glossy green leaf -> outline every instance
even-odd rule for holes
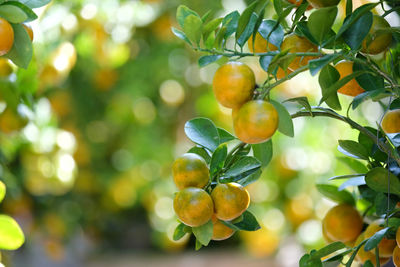
[[[25,239],[24,235],[21,229],[16,221],[12,218],[6,215],[0,215],[0,249],[7,250],[13,250],[17,249],[24,243]]]
[[[4,183],[0,181],[0,203],[1,203],[5,196],[6,192],[6,187]]]
[[[200,44],[201,37],[202,33],[202,19],[195,15],[189,15],[185,18],[184,23],[183,30],[188,39],[198,45]]]
[[[360,75],[355,77],[355,78],[357,82],[364,90],[368,91],[372,91],[379,90],[384,91],[384,80],[381,75],[376,75],[372,74],[373,70],[370,69],[364,65],[359,63],[360,62],[355,62],[353,65],[353,72],[365,72],[369,71],[368,73],[364,73]],[[362,58],[364,57],[359,57],[360,58],[364,59]]]
[[[224,37],[227,38],[233,34],[234,33],[235,33],[238,26],[238,22],[240,17],[240,15],[238,11],[234,11],[225,16],[222,22],[222,26],[223,24],[226,28],[226,30],[224,34]]]
[[[213,224],[211,220],[209,220],[206,224],[196,227],[192,227],[192,231],[196,238],[202,245],[207,246],[209,243],[212,237],[213,233]]]
[[[25,5],[29,7],[30,8],[37,8],[47,5],[52,0],[20,0],[18,1]]]
[[[191,232],[191,228],[182,223],[180,223],[175,229],[174,231],[173,238],[174,241],[177,241],[184,237],[186,234]]]
[[[205,37],[206,37],[212,32],[216,30],[221,23],[223,19],[224,18],[217,18],[212,20],[203,26],[202,30],[204,38]]]
[[[221,128],[217,128],[218,133],[220,137],[220,143],[223,143],[228,142],[232,140],[233,140],[237,139],[231,134],[227,131]]]
[[[28,17],[26,13],[20,8],[14,5],[4,4],[2,5],[0,5],[0,17],[1,17],[7,20],[8,22],[13,23],[21,23],[28,19]]]
[[[227,145],[225,144],[220,144],[214,152],[211,159],[210,168],[210,176],[212,177],[217,173],[222,170],[223,167],[227,156]]]
[[[245,187],[257,181],[260,177],[262,173],[261,169],[258,169],[257,171],[253,173],[248,176],[247,176],[242,179],[236,181],[236,183],[237,183]]]
[[[27,16],[27,18],[23,21],[25,22],[29,22],[34,20],[38,18],[36,14],[27,6],[20,2],[14,1],[9,1],[8,0],[7,5],[11,5],[21,9]],[[1,10],[1,6],[0,8]]]
[[[366,243],[365,242],[364,249],[365,251],[369,251],[377,247],[378,245],[385,236],[390,229],[391,228],[387,227],[381,230],[380,230],[370,237]]]
[[[311,106],[307,98],[308,97],[302,96],[304,97],[298,97],[287,99],[284,101],[282,102],[296,102],[302,106],[304,108],[311,113],[312,111]]]
[[[358,176],[354,177],[351,177],[353,178],[349,179],[343,183],[339,186],[338,190],[341,191],[347,188],[348,187],[353,186],[357,186],[364,185],[366,184],[365,180],[365,176]]]
[[[324,67],[330,63],[336,60],[340,55],[335,53],[336,54],[329,54],[325,55],[322,57],[315,59],[309,61],[309,69],[312,76],[314,76]]]
[[[372,23],[372,14],[369,10],[357,20],[343,33],[343,37],[347,45],[348,44],[352,50],[356,50],[360,47],[362,42],[367,35],[371,27]]]
[[[22,68],[27,68],[32,58],[33,49],[32,47],[32,43],[28,34],[24,27],[20,24],[12,24],[14,32],[14,43],[12,49],[5,56],[14,62],[13,63]]]
[[[300,21],[296,26],[295,33],[300,36],[307,38],[308,40],[314,44],[318,45],[318,43],[313,36],[309,30],[307,26],[307,22],[305,21]]]
[[[269,101],[276,109],[278,113],[279,117],[279,121],[278,130],[282,133],[290,137],[294,137],[294,131],[293,122],[290,114],[284,106],[278,102],[273,100]]]
[[[333,185],[323,184],[317,184],[316,187],[319,192],[326,197],[336,202],[341,203],[346,203],[351,205],[355,205],[355,201],[352,195],[352,194],[345,190],[339,191],[338,187]]]
[[[392,212],[396,206],[398,199],[397,197],[395,198],[390,194],[391,197],[388,198],[388,195],[383,193],[378,193],[375,198],[374,204],[376,212],[375,210],[375,212],[378,216],[388,214]]]
[[[260,56],[259,61],[260,65],[264,71],[268,72],[269,70],[270,63],[271,63],[274,58],[274,56]]]
[[[369,187],[374,190],[378,192],[388,193],[388,181],[390,181],[390,193],[397,194],[395,195],[400,195],[400,183],[398,178],[393,174],[386,169],[382,167],[378,167],[371,169],[366,175],[365,179],[368,186]]]
[[[200,67],[203,67],[208,65],[216,61],[222,57],[221,55],[209,55],[201,57],[198,61]]]
[[[239,180],[243,179],[249,176],[257,171],[261,168],[261,164],[256,158],[248,156],[242,156],[239,160],[234,163],[220,178],[220,182],[224,183],[235,182]]]
[[[379,90],[367,91],[356,96],[353,100],[352,105],[352,109],[354,110],[362,103],[367,100],[372,99],[380,95],[384,97],[389,96],[384,90],[378,89]]]
[[[320,73],[319,78],[319,83],[321,88],[322,94],[322,98],[319,103],[325,102],[331,108],[336,110],[340,110],[341,106],[337,95],[337,89],[331,87],[340,79],[340,75],[339,73],[335,68],[330,65],[325,65],[327,66],[323,67]]]
[[[196,16],[199,18],[200,18],[198,14],[197,13],[186,6],[184,5],[179,5],[177,9],[176,18],[178,23],[181,27],[182,29],[184,26],[184,22],[187,16],[192,15]]]
[[[321,44],[326,38],[330,32],[333,24],[337,15],[338,10],[336,6],[334,6],[330,7],[320,8],[310,14],[307,24],[308,27],[310,32],[318,43]]]
[[[284,32],[283,28],[277,21],[273,20],[263,20],[260,25],[258,29],[258,31],[265,40],[268,40],[268,42],[276,46],[276,47],[280,47],[284,37]]]
[[[251,17],[253,17],[253,21],[254,19],[253,13],[258,3],[258,1],[255,1],[249,5],[243,12],[238,20],[238,23],[235,37],[237,42],[241,36],[245,31],[251,19]],[[255,25],[255,21],[254,20],[254,25]],[[249,36],[250,37],[251,33]]]
[[[246,231],[256,231],[260,229],[261,228],[255,217],[252,213],[247,210],[241,215],[241,219],[237,222],[232,222],[222,221],[222,223],[223,223],[232,229],[237,231],[241,230]]]
[[[186,122],[184,129],[187,137],[195,143],[202,146],[206,148],[212,152],[217,148],[220,142],[218,131],[216,127],[212,121],[206,118],[196,118]]]
[[[249,20],[244,30],[240,36],[238,37],[237,42],[240,47],[243,47],[250,37],[254,32],[256,24],[257,24],[258,16],[257,14],[253,12],[251,15]]]
[[[197,146],[195,146],[188,150],[188,153],[194,153],[202,157],[206,162],[208,165],[211,161],[211,157],[207,151],[207,150],[201,147]]]
[[[183,40],[189,44],[191,45],[191,43],[189,39],[187,37],[184,32],[177,29],[173,27],[171,27],[172,33],[177,37]]]
[[[329,255],[335,252],[344,248],[346,248],[346,245],[341,242],[335,242],[330,244],[316,251],[315,254],[312,255],[313,258],[321,258]]]
[[[195,244],[195,249],[196,251],[200,250],[203,246],[197,238]]]
[[[361,159],[368,160],[369,156],[369,154],[365,147],[360,144],[357,142],[350,140],[338,140],[339,144],[338,149],[339,151],[346,155],[357,159]]]
[[[269,141],[258,144],[253,144],[251,145],[253,150],[254,157],[258,159],[260,162],[262,167],[266,167],[270,162],[272,158],[273,154],[273,149],[272,140],[267,140]]]

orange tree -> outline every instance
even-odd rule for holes
[[[258,179],[264,167],[269,163],[273,155],[271,138],[276,130],[290,137],[294,136],[293,119],[300,117],[324,117],[338,120],[359,131],[358,140],[338,140],[338,150],[347,156],[363,162],[359,172],[331,178],[331,180],[345,180],[339,187],[330,183],[315,185],[320,193],[338,203],[324,218],[322,231],[329,244],[318,250],[314,250],[300,258],[300,266],[321,266],[340,263],[350,266],[355,259],[366,266],[385,264],[396,249],[395,234],[400,225],[400,215],[396,204],[400,199],[400,135],[398,111],[400,107],[399,27],[390,26],[386,19],[387,15],[398,13],[399,5],[396,1],[383,1],[365,4],[355,9],[351,0],[345,1],[345,19],[338,17],[338,1],[307,1],[261,0],[252,2],[241,14],[235,11],[221,18],[211,18],[211,11],[202,16],[185,6],[177,8],[177,21],[181,29],[172,28],[173,33],[203,55],[199,59],[200,68],[217,61],[223,64],[216,72],[213,83],[213,90],[220,104],[232,109],[233,126],[236,136],[218,127],[207,118],[195,118],[185,124],[185,133],[196,145],[188,151],[197,154],[205,160],[209,169],[209,179],[207,184],[194,189],[190,186],[176,195],[174,205],[182,201],[180,196],[184,190],[203,190],[212,196],[215,215],[207,213],[202,224],[191,225],[182,220],[175,231],[174,238],[178,240],[186,234],[193,233],[196,238],[196,249],[209,243],[213,235],[213,222],[211,218],[215,216],[225,225],[235,231],[254,231],[260,228],[255,217],[247,211],[246,186]],[[312,106],[305,96],[293,98],[280,102],[271,98],[271,91],[277,86],[301,73],[308,71],[313,76],[318,76],[322,97],[316,106]],[[350,117],[350,111],[355,110],[366,100],[378,101],[382,106],[386,115],[372,127],[359,124]],[[236,62],[245,57],[258,57],[261,68],[268,73],[268,78],[261,84],[255,84],[253,72],[246,65]],[[338,92],[354,97],[348,107],[341,114],[342,104],[338,97]],[[218,217],[220,202],[224,211],[236,210],[235,216]],[[265,18],[266,5],[273,5],[275,13],[272,20]],[[284,103],[297,103],[300,109],[293,114],[289,113]],[[219,190],[223,186],[235,188],[236,193]],[[187,205],[186,214],[198,214]],[[384,11],[379,15],[374,14],[378,6]],[[247,43],[250,53],[244,50]],[[348,192],[349,187],[354,189],[353,193]],[[219,200],[214,197],[223,193]],[[178,215],[183,211],[175,209]],[[201,206],[199,202],[189,202]]]
[[[6,105],[0,117],[0,130],[5,133],[21,130],[29,121],[21,111],[21,104],[28,106],[32,105],[27,91],[22,91],[23,87],[19,87],[21,90],[16,89],[21,80],[15,82],[9,77],[13,70],[8,60],[12,61],[17,66],[23,68],[27,68],[32,58],[32,48],[33,32],[29,25],[24,24],[37,19],[37,15],[31,10],[49,4],[50,0],[22,1],[11,1],[1,0],[0,3],[0,94],[1,101],[5,101]],[[14,250],[19,248],[24,242],[24,235],[21,229],[15,220],[8,215],[0,214],[0,250]],[[0,204],[6,193],[6,185],[0,181]],[[4,163],[3,156],[0,164]]]

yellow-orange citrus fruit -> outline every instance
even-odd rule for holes
[[[379,251],[379,255],[382,257],[391,257],[393,250],[394,249],[396,245],[396,241],[391,239],[387,239],[385,236],[378,245]],[[365,238],[369,238],[371,237],[377,232],[383,229],[384,228],[378,225],[384,221],[374,221],[367,227],[364,233]],[[373,251],[371,252],[375,254],[375,250],[371,250]]]
[[[389,110],[384,116],[382,120],[381,126],[384,132],[388,134],[389,133],[396,133],[400,132],[400,109],[396,109],[394,110]]]
[[[327,243],[331,243],[335,242],[334,240],[330,239],[328,235],[327,236],[326,228],[324,224],[322,224],[322,235],[324,239]]]
[[[255,87],[255,76],[252,70],[246,65],[242,63],[238,62],[228,62],[220,67],[216,72],[213,79],[213,90],[216,97],[219,103],[224,106],[230,108],[238,108],[246,102],[252,98]]]
[[[222,221],[218,220],[215,215],[212,217],[213,227],[213,231],[212,240],[214,240],[219,241],[227,239],[233,235],[235,231],[224,224],[223,225]]]
[[[274,134],[278,127],[279,119],[278,113],[275,108],[271,103],[265,101],[259,100],[253,100],[246,103],[238,110],[234,112],[233,121],[233,125],[235,133],[240,140],[246,143],[253,144],[261,143],[267,141]]]
[[[346,242],[350,242],[356,239],[359,235],[362,229],[363,223],[362,219],[359,213],[353,206],[346,204],[339,204],[328,211],[322,221],[323,229],[325,229],[327,237],[331,240],[336,241]]]
[[[287,49],[290,53],[309,52],[317,52],[318,50],[317,46],[316,46],[306,39],[306,38],[298,36],[294,34],[289,34],[283,41],[281,46],[281,50],[283,51],[287,51]],[[315,56],[298,56],[290,63],[288,68],[292,71],[294,71],[302,66],[308,65],[308,61],[309,61],[316,58]]]
[[[276,74],[276,78],[279,79],[281,79],[285,77],[291,73],[293,72],[289,69],[286,69],[286,71],[284,70],[280,67],[279,66]]]
[[[399,246],[400,247],[399,243],[400,245],[400,227],[399,227],[396,232],[396,240],[397,246]]]
[[[354,77],[352,80],[351,80],[338,90],[339,93],[346,95],[355,97],[356,96],[366,91],[358,84],[358,83]],[[349,61],[343,61],[338,63],[335,67],[339,73],[340,75],[340,79],[341,79],[353,73],[353,62]]]
[[[393,255],[392,253],[393,258],[393,262],[396,267],[400,267],[400,248],[397,246],[396,246],[393,251]]]
[[[253,45],[253,35],[249,38],[248,43],[249,50],[253,53],[263,53],[265,52],[278,50],[278,48],[274,45],[270,43],[265,39],[263,38],[261,34],[257,32],[255,36],[254,43]],[[253,50],[253,46],[254,44],[254,48]]]
[[[31,27],[31,26],[24,24],[21,25],[25,28],[25,29],[27,32],[29,36],[31,41],[33,41],[34,36],[33,31]]]
[[[250,197],[248,191],[244,187],[239,184],[235,183],[228,183],[226,184],[218,184],[214,189],[211,194],[212,199],[214,203],[215,213],[216,217],[221,220],[228,221],[232,220],[240,216],[248,207],[250,203]]]
[[[289,2],[296,5],[296,6],[300,6],[301,5],[303,1],[308,2],[310,1],[304,0],[286,0]],[[307,10],[309,10],[313,8],[310,4],[307,8]]]
[[[174,210],[179,219],[185,224],[189,226],[194,227],[200,226],[206,223],[210,220],[212,216],[214,211],[214,207],[213,202],[210,196],[207,192],[202,189],[191,187],[182,190],[176,194],[173,204]]]
[[[341,0],[307,0],[311,5],[313,7],[317,9],[320,8],[326,7],[333,6],[337,5],[340,1]]]
[[[8,59],[4,58],[0,58],[0,77],[6,77],[10,75],[13,71],[12,67]]]
[[[208,184],[209,180],[209,170],[206,163],[203,158],[196,154],[192,153],[187,153],[176,159],[174,163],[172,168],[174,181],[178,189],[181,190],[188,187],[192,187],[203,188]]]
[[[9,107],[5,107],[7,108],[0,114],[0,131],[7,134],[21,130],[24,127],[28,124],[29,120],[24,116],[23,116],[16,111]]]
[[[386,50],[390,45],[392,41],[392,36],[391,32],[387,32],[390,28],[390,24],[382,17],[378,15],[373,15],[373,21],[372,25],[368,34],[362,43],[362,47],[361,51],[370,54],[377,54]]]
[[[10,23],[6,20],[2,18],[0,18],[0,56],[4,55],[8,53],[12,47],[14,42],[14,32],[12,27]]]
[[[369,260],[374,264],[372,265],[376,266],[376,255],[371,251],[366,251],[364,250],[364,246],[365,245],[361,246],[357,254],[356,255],[356,259],[363,264],[368,260]],[[366,239],[364,233],[363,233],[359,235],[355,242],[354,247],[357,247],[360,243]],[[381,266],[388,262],[390,258],[380,257],[379,260]]]

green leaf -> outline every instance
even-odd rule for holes
[[[1,203],[5,196],[6,192],[6,187],[4,183],[0,181],[0,203]]]
[[[191,42],[190,41],[185,34],[185,33],[173,27],[171,27],[172,32],[174,35],[188,43],[190,46],[191,44]]]
[[[328,179],[329,180],[334,180],[345,179],[352,178],[363,177],[366,175],[364,174],[348,174],[350,175],[345,175],[335,176]]]
[[[373,18],[372,13],[368,11],[352,24],[343,34],[344,41],[349,45],[352,50],[356,50],[360,47],[362,42],[367,35],[371,27]]]
[[[198,61],[199,66],[202,67],[203,67],[212,63],[216,61],[222,57],[221,55],[209,55],[205,56],[202,56]]]
[[[300,36],[303,37],[307,38],[308,40],[314,44],[318,45],[318,43],[310,32],[307,26],[307,22],[305,21],[300,21],[296,26],[295,33]]]
[[[203,245],[202,245],[198,239],[196,239],[195,246],[195,250],[197,251],[201,249]]]
[[[269,68],[270,64],[273,60],[275,56],[271,56],[273,55],[269,56],[260,56],[259,61],[260,66],[261,66],[264,71],[269,72]]]
[[[245,31],[250,21],[251,17],[255,17],[253,15],[253,11],[254,11],[258,3],[258,1],[255,1],[249,5],[243,12],[239,19],[238,18],[238,23],[235,37],[236,39],[237,42],[241,36]],[[254,24],[255,26],[255,22],[254,20]],[[249,36],[250,37],[251,33]]]
[[[7,20],[8,22],[13,23],[21,23],[28,19],[28,17],[26,13],[20,8],[16,6],[7,4],[2,4],[4,5],[0,5],[0,17],[1,17]]]
[[[367,260],[363,265],[363,267],[375,267],[375,265],[370,261],[372,260]]]
[[[22,3],[15,1],[9,1],[8,0],[7,5],[11,5],[21,9],[27,16],[27,20],[26,18],[23,22],[29,22],[34,20],[38,18],[36,14],[27,6]],[[1,9],[3,7],[0,7],[0,11]]]
[[[333,24],[337,15],[338,10],[336,6],[331,6],[333,7],[327,7],[318,9],[311,14],[308,20],[307,25],[310,31],[310,32],[318,43],[321,44],[326,38],[330,32]]]
[[[325,102],[331,108],[336,110],[340,110],[341,106],[337,95],[337,89],[331,87],[340,79],[340,75],[339,73],[335,68],[330,65],[325,65],[327,66],[323,67],[320,73],[319,78],[319,82],[321,89],[322,93],[322,97],[320,101],[320,103]]]
[[[352,194],[345,190],[339,191],[338,187],[334,186],[335,185],[321,184],[317,184],[316,187],[319,192],[326,197],[336,202],[341,203],[346,203],[351,205],[355,205],[355,201],[352,195]]]
[[[246,177],[237,181],[236,182],[244,187],[245,187],[254,182],[258,180],[260,177],[262,173],[261,169],[258,169],[257,171]]]
[[[366,184],[365,179],[365,175],[361,176],[352,177],[352,179],[349,179],[343,183],[339,186],[338,190],[341,191],[347,188],[348,187],[353,186],[357,186],[364,185]]]
[[[202,245],[207,246],[209,243],[212,237],[213,233],[213,224],[211,220],[210,219],[207,223],[197,227],[192,227],[192,231],[196,238]]]
[[[336,53],[332,54],[328,54],[323,56],[323,57],[315,59],[309,61],[309,67],[311,75],[314,76],[324,67],[330,63],[336,60],[340,55]]]
[[[302,256],[299,262],[299,266],[302,267],[321,267],[323,266],[321,260],[319,259],[313,258],[308,254],[306,254]]]
[[[227,29],[224,25],[218,32],[215,38],[214,44],[213,46],[218,49],[222,49],[225,39]]]
[[[286,102],[296,102],[302,106],[308,111],[312,114],[312,111],[311,106],[307,98],[308,97],[302,96],[304,97],[297,97],[284,100],[283,103]]]
[[[217,18],[213,20],[204,25],[202,30],[203,34],[204,37],[208,37],[209,34],[215,30],[216,30],[223,20],[223,18]]]
[[[201,18],[203,22],[206,22],[210,16],[212,12],[212,10],[210,10],[206,12]]]
[[[27,69],[32,58],[33,49],[32,48],[32,44],[29,36],[24,27],[20,24],[11,24],[13,28],[14,32],[14,43],[12,49],[5,56],[10,59],[15,64],[19,67]]]
[[[372,99],[378,96],[384,96],[382,97],[390,96],[384,90],[378,89],[379,90],[367,91],[358,95],[353,99],[352,104],[352,109],[355,110],[360,104],[369,99]]]
[[[260,25],[258,29],[258,31],[265,40],[279,48],[280,47],[284,37],[284,32],[283,28],[277,21],[273,20],[263,20]]]
[[[252,213],[247,210],[241,215],[241,220],[237,221],[239,222],[234,222],[237,220],[235,220],[231,222],[225,221],[220,221],[224,224],[232,229],[237,231],[241,230],[246,231],[256,231],[260,229],[261,228],[255,217]]]
[[[272,140],[267,140],[269,141],[258,144],[255,144],[251,145],[253,150],[254,157],[258,159],[261,163],[262,168],[263,167],[266,167],[270,162],[272,158],[273,154],[273,149]]]
[[[335,242],[330,244],[320,249],[311,256],[313,258],[321,258],[329,255],[341,249],[346,248],[346,245],[341,242]]]
[[[222,26],[223,24],[226,28],[226,32],[224,34],[224,38],[228,38],[230,36],[234,33],[235,33],[238,26],[238,22],[240,17],[240,15],[238,11],[234,11],[225,16],[222,22]]]
[[[202,146],[206,148],[212,152],[217,148],[220,142],[218,131],[216,127],[212,121],[206,118],[196,118],[186,122],[184,129],[187,137],[195,143]]]
[[[278,130],[282,133],[290,137],[294,137],[294,131],[293,122],[290,114],[284,106],[278,102],[273,100],[269,101],[276,109],[278,113],[279,117],[279,121]]]
[[[228,142],[232,140],[233,140],[237,139],[231,134],[227,131],[221,128],[217,128],[220,138],[220,142],[221,144],[224,143]]]
[[[175,229],[174,231],[173,238],[174,241],[177,241],[184,237],[186,234],[191,232],[191,231],[190,227],[185,225],[186,224],[180,223]]]
[[[350,157],[352,157],[358,159],[368,160],[369,156],[369,154],[367,150],[362,145],[357,142],[350,140],[341,140],[337,141],[339,142],[338,150],[344,154]]]
[[[371,74],[375,72],[374,71],[364,65],[357,62],[356,61],[353,65],[353,72],[365,72],[369,71],[368,73],[364,73],[360,75],[355,77],[355,78],[357,82],[364,90],[368,91],[372,91],[379,90],[384,91],[384,80],[381,75],[377,75]],[[360,56],[357,58],[363,59],[365,58]]]
[[[17,249],[24,243],[25,239],[24,235],[21,229],[16,221],[12,218],[6,215],[0,215],[0,249],[7,250],[13,250]]]
[[[353,0],[346,0],[346,16],[347,18],[350,14],[351,15],[353,9],[353,5],[352,4]]]
[[[382,193],[378,193],[375,198],[374,204],[375,206],[376,214],[380,216],[380,215],[384,215],[389,213],[393,211],[396,206],[397,202],[398,199],[396,197],[396,199],[389,194],[391,196],[388,198],[387,194]]]
[[[37,8],[47,5],[52,0],[20,0],[18,1],[25,5],[29,7],[30,8]]]
[[[203,148],[198,146],[195,146],[188,150],[188,153],[194,153],[202,157],[206,162],[208,165],[211,161],[211,157],[207,151]]]
[[[238,159],[220,178],[220,182],[224,183],[235,182],[239,180],[243,179],[249,176],[261,168],[261,164],[256,158],[248,156],[243,156]]]
[[[338,157],[337,159],[345,164],[355,172],[358,173],[366,173],[368,170],[364,164],[357,160],[351,158],[345,157]]]
[[[378,246],[378,245],[385,236],[386,234],[390,229],[390,227],[387,227],[377,232],[372,236],[371,236],[365,244],[364,249],[365,251],[369,251]]]
[[[195,15],[189,15],[185,18],[184,23],[183,30],[189,40],[195,43],[199,46],[201,38],[202,30],[202,19]]]
[[[187,16],[192,15],[199,17],[197,18],[200,18],[198,14],[194,11],[190,9],[187,6],[183,5],[179,5],[177,9],[176,17],[178,24],[182,27],[180,28],[184,28],[184,22]]]
[[[237,40],[238,45],[241,47],[243,47],[250,37],[254,32],[256,24],[257,24],[258,16],[257,14],[253,12],[250,17],[250,19],[244,30]]]
[[[227,156],[227,145],[225,144],[220,144],[214,152],[211,159],[210,168],[210,177],[212,177],[217,173],[222,170],[223,167]]]
[[[400,183],[398,178],[393,174],[386,169],[382,167],[378,167],[371,169],[366,175],[365,179],[368,186],[369,187],[374,190],[378,192],[388,193],[388,179],[390,182],[390,193],[397,194],[395,195],[400,195]]]

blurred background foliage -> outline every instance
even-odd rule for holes
[[[176,25],[175,14],[178,4],[184,4],[202,15],[211,9],[213,18],[235,10],[242,11],[247,3],[242,1],[216,0],[195,1],[161,0],[134,1],[100,0],[60,0],[36,11],[41,17],[32,25],[34,32],[34,59],[27,70],[18,69],[3,59],[0,65],[1,87],[0,141],[1,155],[0,179],[7,185],[8,193],[0,209],[18,220],[27,236],[26,244],[16,252],[3,254],[5,261],[18,266],[78,266],[90,255],[99,255],[104,252],[162,252],[193,251],[193,240],[187,237],[178,242],[172,241],[172,233],[178,223],[172,208],[173,194],[176,190],[171,179],[171,165],[174,158],[185,152],[191,145],[184,135],[183,128],[185,121],[196,116],[208,116],[219,126],[232,132],[230,110],[218,105],[211,91],[212,77],[219,64],[214,63],[202,69],[197,66],[198,55],[171,34],[170,26]],[[303,251],[323,245],[320,220],[332,203],[320,197],[314,186],[316,180],[324,182],[331,176],[359,172],[357,163],[341,157],[336,150],[338,139],[355,139],[358,133],[337,122],[322,118],[308,119],[295,119],[296,137],[292,139],[276,134],[274,138],[274,158],[258,182],[249,186],[252,202],[250,209],[256,214],[263,229],[256,232],[238,233],[228,241],[213,243],[198,253],[214,250],[238,250],[258,258],[275,257],[280,266],[296,266]],[[278,100],[306,95],[315,106],[320,96],[317,80],[306,73],[281,85],[274,93]],[[352,112],[352,117],[365,125],[373,125],[383,111],[378,103],[366,102],[358,112]],[[245,58],[245,62],[255,71],[259,83],[268,75],[259,67],[257,59]],[[352,99],[340,96],[347,105]],[[293,104],[286,104],[294,110],[298,107]],[[344,15],[344,3],[341,7],[342,19]],[[364,2],[354,1],[355,7]]]

